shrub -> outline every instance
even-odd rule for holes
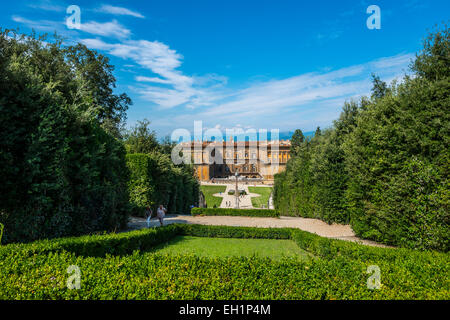
[[[181,167],[175,167],[168,156],[156,151],[148,154],[127,154],[127,165],[131,173],[131,177],[128,184],[130,197],[130,200],[133,206],[133,215],[140,216],[144,216],[145,206],[152,206],[155,214],[158,206],[162,203],[171,213],[184,213],[189,212],[191,205],[198,203],[199,185],[193,174],[192,168],[187,166]]]
[[[0,30],[0,173],[2,180],[0,187],[0,222],[5,225],[3,241],[7,243],[82,234],[100,230],[113,230],[124,226],[128,218],[128,194],[126,186],[128,172],[125,161],[125,150],[114,134],[130,101],[126,95],[117,96],[112,93],[116,83],[108,59],[82,45],[63,47],[59,39],[51,43],[42,42],[43,38],[21,37],[7,31]]]
[[[374,75],[371,98],[362,98],[359,103],[353,102],[345,103],[341,116],[330,129],[310,140],[299,139],[293,151],[294,157],[287,163],[286,171],[275,176],[274,204],[281,214],[317,218],[330,222],[349,222],[358,236],[384,243],[410,248],[439,250],[447,253],[450,247],[448,234],[450,233],[449,205],[450,189],[449,177],[450,149],[448,145],[450,122],[449,101],[450,83],[450,65],[447,59],[450,55],[450,29],[446,26],[441,30],[429,35],[425,40],[423,49],[412,64],[413,76],[405,76],[400,83],[386,84]]]
[[[201,237],[208,237],[231,238],[247,238],[270,239],[290,239],[292,230],[285,228],[268,228],[246,227],[213,226],[203,225],[187,224],[185,225],[180,225],[180,231],[182,235],[196,236]]]
[[[271,229],[191,225],[171,225],[164,227],[117,234],[85,236],[76,238],[45,240],[27,244],[12,244],[0,247],[0,299],[204,299],[396,299],[449,299],[448,277],[450,261],[448,254],[433,252],[421,252],[405,249],[369,247],[349,242],[324,238],[297,229],[275,228]],[[210,258],[191,255],[162,255],[151,251],[154,246],[169,240],[176,235],[219,237],[292,239],[301,247],[314,254],[317,258],[306,261],[290,258],[278,260],[254,257]],[[68,275],[66,270],[69,265],[78,265],[81,271],[81,289],[69,290],[66,286]],[[367,290],[368,265],[379,265],[381,272],[381,290]]]
[[[239,190],[239,195],[245,195],[248,193],[244,190]],[[235,190],[232,189],[228,191],[228,195],[233,195],[235,194]]]
[[[244,209],[222,208],[192,208],[190,213],[194,216],[198,215],[213,216],[239,216],[260,217],[279,217],[279,213],[275,210],[270,209]]]

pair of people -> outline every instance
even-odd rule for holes
[[[157,210],[157,217],[159,220],[161,226],[163,226],[163,220],[167,211],[167,209],[162,206],[164,205],[160,205]],[[149,205],[148,207],[147,205],[146,211],[147,223],[147,227],[150,228],[150,222],[153,212]]]

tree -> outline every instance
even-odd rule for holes
[[[160,145],[161,151],[161,152],[170,156],[173,148],[175,147],[177,143],[171,140],[170,136],[165,136],[163,140]]]
[[[65,100],[69,104],[79,109],[79,111],[95,117],[105,130],[117,137],[126,119],[126,112],[132,101],[125,93],[117,94],[113,92],[116,86],[116,80],[113,74],[114,68],[110,63],[109,59],[93,50],[88,49],[85,45],[79,44],[65,46],[62,39],[56,35],[54,41],[47,41],[47,35],[37,36],[33,33],[29,36],[18,34],[13,30],[0,30],[1,45],[8,57],[14,55],[19,56],[28,55],[27,62],[42,78],[43,83],[52,83],[54,87]]]
[[[445,25],[442,30],[438,28],[435,32],[428,35],[423,42],[423,50],[418,54],[416,54],[416,58],[412,65],[412,70],[416,72],[417,75],[426,79],[434,81],[447,78],[450,76],[450,33],[449,28]]]
[[[95,111],[98,107],[91,98],[96,95],[87,85],[86,78],[79,76],[81,65],[71,65],[60,40],[53,43],[44,42],[45,37],[18,35],[13,32],[1,31],[0,36],[0,133],[0,174],[2,180],[0,187],[0,222],[5,225],[5,242],[19,242],[86,233],[102,230],[113,230],[124,226],[128,218],[127,172],[124,146],[113,136],[102,128],[102,122]],[[114,110],[108,116],[113,116]]]
[[[305,139],[304,134],[303,136],[302,130],[298,129],[296,129],[291,139],[291,146],[290,150],[292,155],[296,155],[297,154],[297,150],[303,143]]]
[[[321,136],[321,131],[320,127],[316,127],[318,128],[316,129],[314,137],[317,137]]]
[[[385,96],[387,92],[388,88],[386,83],[380,80],[380,78],[374,74],[372,74],[372,81],[373,85],[372,90],[372,99],[379,99]]]
[[[115,136],[119,138],[119,132],[126,119],[126,112],[132,103],[131,99],[124,93],[117,95],[112,92],[116,86],[116,80],[113,74],[114,68],[109,62],[109,58],[92,50],[88,49],[85,45],[79,43],[73,46],[69,46],[63,50],[66,61],[73,73],[74,78],[83,83],[83,92],[89,95],[91,102],[88,107],[95,113],[97,119],[104,129]]]
[[[444,29],[428,36],[423,50],[412,65],[413,76],[405,76],[400,83],[394,82],[389,86],[373,75],[374,86],[371,99],[364,97],[357,101],[346,102],[339,118],[333,123],[333,127],[321,133],[319,127],[310,143],[305,143],[302,148],[288,163],[285,171],[275,176],[275,206],[282,214],[318,218],[330,222],[349,222],[356,234],[360,237],[398,246],[427,250],[449,251],[450,218],[448,212],[448,200],[450,196],[450,151],[449,144],[450,112],[449,35],[449,29]]]
[[[151,130],[150,127],[151,121],[145,119],[141,121],[138,120],[136,125],[124,134],[124,142],[128,153],[150,153],[160,148],[159,144],[157,140],[155,131]]]

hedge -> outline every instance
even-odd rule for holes
[[[270,229],[217,226],[185,225],[172,225],[164,227],[118,234],[100,235],[41,241],[29,244],[13,244],[0,247],[0,299],[446,299],[450,298],[448,277],[450,265],[449,255],[444,253],[363,246],[355,243],[323,238],[297,229],[279,228]],[[315,255],[316,259],[303,261],[293,258],[278,260],[254,257],[211,258],[188,255],[159,254],[151,251],[154,245],[166,241],[177,235],[219,237],[291,239],[304,249]],[[381,290],[367,290],[368,265],[378,265],[381,270]],[[81,272],[81,288],[77,290],[67,290],[66,283],[69,276],[66,269],[71,265],[77,265]]]
[[[239,190],[239,195],[247,195],[246,191],[244,190]],[[233,190],[228,191],[228,195],[235,195],[235,190],[231,189]]]
[[[244,209],[222,208],[192,208],[190,213],[194,216],[200,215],[211,216],[239,216],[260,217],[279,217],[279,213],[275,210],[269,209]]]
[[[197,204],[199,196],[199,185],[194,176],[193,170],[190,166],[178,167],[174,166],[169,156],[158,152],[154,152],[147,154],[127,154],[126,158],[128,168],[130,172],[130,179],[128,183],[128,187],[132,206],[132,215],[137,216],[144,216],[146,206],[151,206],[155,215],[157,207],[161,204],[165,206],[171,213],[188,213],[191,205]]]
[[[323,132],[317,130],[313,138],[306,140],[300,130],[292,142],[291,157],[282,173],[275,175],[274,190],[274,205],[280,214],[310,218],[318,218],[329,223],[333,222],[350,224],[358,237],[410,249],[450,251],[449,201],[450,197],[450,150],[449,146],[450,128],[450,64],[448,58],[450,54],[450,29],[443,25],[425,38],[423,48],[416,56],[407,75],[389,85],[373,74],[372,96],[345,102],[339,118],[334,121],[332,126]]]
[[[33,34],[28,36],[0,28],[0,221],[4,226],[3,243],[35,241],[39,239],[86,234],[101,230],[115,230],[126,226],[129,212],[127,187],[128,173],[125,160],[125,148],[114,133],[120,128],[130,101],[126,94],[114,95],[116,84],[108,58],[81,45],[70,46],[58,40],[47,42]]]

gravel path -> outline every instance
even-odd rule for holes
[[[222,193],[217,193],[212,196],[219,197],[223,197],[220,208],[235,208],[236,203],[236,199],[235,195],[229,195],[228,192],[231,191],[235,191],[235,185],[226,185],[227,189]],[[238,190],[244,190],[247,194],[238,197],[239,201],[239,208],[244,209],[249,209],[253,207],[251,200],[252,197],[258,197],[261,195],[254,193],[250,193],[247,185],[239,184],[238,186]],[[227,205],[228,202],[231,205]]]
[[[309,232],[314,233],[322,237],[338,239],[356,242],[366,245],[375,246],[388,247],[369,240],[364,240],[357,238],[349,225],[334,224],[330,225],[320,220],[307,218],[295,217],[266,218],[264,217],[246,217],[224,216],[197,216],[168,214],[164,220],[164,224],[180,223],[210,225],[240,226],[253,227],[278,228],[297,228]],[[128,230],[133,230],[146,228],[147,224],[145,218],[140,218],[132,217],[128,225]],[[151,227],[159,226],[159,221],[156,219],[151,219]]]

